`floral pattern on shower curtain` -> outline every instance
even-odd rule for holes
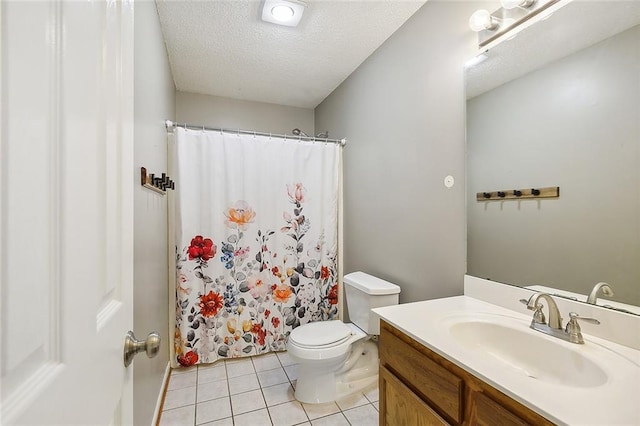
[[[232,358],[284,350],[291,330],[304,323],[332,319],[337,315],[338,288],[337,283],[337,213],[339,154],[338,145],[257,136],[175,129],[175,234],[176,248],[175,325],[172,366],[188,366],[201,363],[210,363],[222,358]]]

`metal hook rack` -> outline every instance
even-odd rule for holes
[[[149,189],[162,195],[166,195],[166,190],[170,189],[175,190],[175,182],[168,177],[166,173],[162,173],[160,178],[153,174],[147,174],[147,170],[145,167],[141,167],[141,185],[144,187]]]
[[[528,199],[551,198],[559,198],[560,192],[560,187],[545,187],[543,188],[532,188],[524,189],[504,190],[489,192],[478,192],[476,195],[476,201],[498,201],[518,199]]]

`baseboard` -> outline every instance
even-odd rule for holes
[[[162,385],[160,389],[153,417],[152,425],[159,426],[160,417],[162,410],[163,405],[169,379],[171,370],[170,363],[168,362],[166,367]]]

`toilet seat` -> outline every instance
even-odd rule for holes
[[[332,347],[341,344],[352,336],[353,330],[349,327],[339,320],[328,321],[309,323],[295,329],[290,333],[289,340],[299,347],[306,348],[317,348],[319,349]]]
[[[288,352],[293,356],[303,360],[329,360],[347,356],[351,349],[352,343],[366,337],[366,334],[356,326],[352,324],[346,324],[339,320],[335,320],[313,323],[308,323],[293,330],[289,336],[287,347]],[[316,343],[316,345],[309,344]]]

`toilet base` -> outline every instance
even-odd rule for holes
[[[295,397],[300,402],[316,404],[335,401],[362,390],[378,382],[378,349],[375,342],[368,340],[363,342],[354,344],[354,351],[358,350],[361,354],[356,362],[349,370],[342,372],[339,367],[345,363],[346,359],[339,360],[339,364],[334,365],[335,369],[327,372],[327,368],[319,368],[318,363],[308,364],[299,364],[298,376],[296,384]]]

